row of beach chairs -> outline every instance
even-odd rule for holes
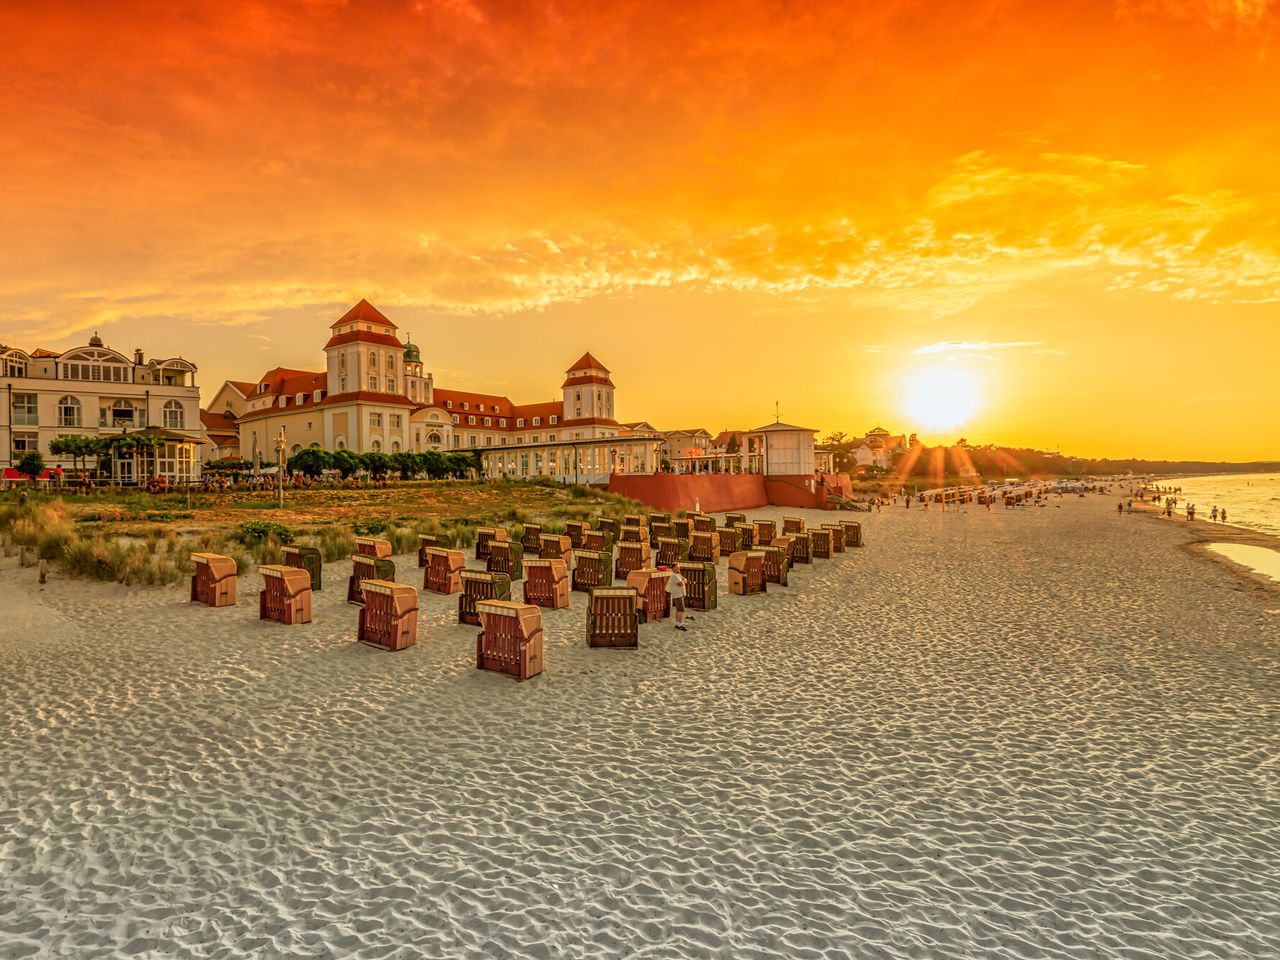
[[[486,570],[467,569],[465,554],[438,535],[421,535],[418,556],[426,592],[459,595],[458,622],[478,626],[477,666],[524,679],[541,672],[543,662],[541,608],[567,608],[571,589],[589,592],[586,632],[588,646],[637,647],[640,623],[660,621],[670,615],[669,574],[656,566],[678,569],[686,581],[686,607],[703,611],[717,608],[717,563],[727,558],[729,593],[743,596],[765,593],[770,582],[786,586],[791,567],[862,545],[861,524],[848,521],[807,528],[803,518],[784,518],[781,535],[774,521],[749,521],[744,514],[729,514],[718,529],[715,518],[699,515],[674,521],[662,513],[647,516],[568,523],[566,535],[543,534],[538,524],[526,524],[521,542],[512,542],[503,528],[481,528],[476,539],[476,557],[485,561]],[[359,537],[347,589],[347,602],[359,605],[358,640],[386,650],[402,650],[417,642],[418,594],[413,586],[396,582],[391,542],[379,538]],[[260,618],[290,625],[311,622],[311,591],[322,589],[322,557],[316,548],[287,546],[282,564],[261,566]],[[195,553],[190,599],[211,606],[235,605],[237,584],[234,559],[214,554]],[[512,582],[523,582],[523,604],[511,600]],[[539,556],[525,561],[525,551],[536,546]]]

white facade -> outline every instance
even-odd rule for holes
[[[181,358],[146,361],[140,350],[132,358],[106,347],[96,335],[87,345],[56,354],[49,351],[24,352],[20,349],[0,346],[0,467],[13,467],[27,451],[38,451],[49,465],[72,469],[73,458],[54,456],[49,444],[60,436],[108,437],[156,427],[175,437],[187,437],[198,445],[202,432],[195,365]],[[194,479],[199,470],[193,452],[176,449],[184,444],[177,439],[162,448],[155,465],[168,480]],[[143,477],[123,477],[127,481],[147,479]]]

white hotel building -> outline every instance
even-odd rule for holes
[[[49,445],[57,437],[69,435],[111,437],[142,430],[152,434],[160,440],[153,462],[148,454],[145,464],[131,456],[119,456],[113,459],[113,480],[124,483],[145,482],[153,472],[173,482],[199,478],[198,452],[202,434],[199,390],[195,382],[196,366],[183,358],[147,361],[139,349],[131,358],[108,347],[95,334],[86,345],[59,353],[39,348],[29,352],[0,344],[0,474],[10,477],[18,461],[29,451],[38,451],[49,465],[72,469],[73,459],[55,457]]]

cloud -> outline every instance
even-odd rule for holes
[[[922,355],[944,353],[957,353],[969,351],[983,351],[1035,347],[1040,345],[1040,341],[995,342],[989,341],[943,341],[929,344],[916,348],[912,353]]]

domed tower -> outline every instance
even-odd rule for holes
[[[430,374],[424,375],[419,347],[411,342],[407,333],[403,357],[403,365],[405,380],[405,395],[416,403],[430,406],[433,400],[433,382]]]
[[[562,385],[564,400],[564,420],[590,419],[614,419],[614,386],[610,378],[610,371],[588,352],[569,368],[566,379]]]

